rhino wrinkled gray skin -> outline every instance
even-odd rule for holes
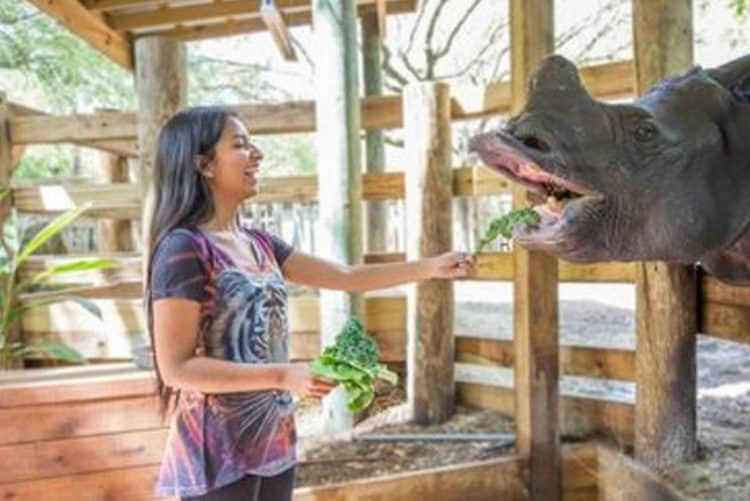
[[[738,284],[750,284],[750,55],[709,71],[697,67],[680,76],[661,81],[633,103],[609,104],[594,100],[583,87],[574,64],[562,57],[553,55],[543,60],[530,81],[527,106],[499,131],[473,137],[470,146],[488,167],[526,186],[531,191],[547,197],[548,202],[535,207],[541,218],[539,227],[515,227],[513,240],[529,249],[544,250],[563,259],[576,262],[655,260],[686,264],[698,263],[722,280]]]

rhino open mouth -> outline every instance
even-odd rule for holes
[[[539,202],[532,207],[540,216],[539,226],[518,225],[514,228],[513,238],[523,244],[538,241],[549,243],[561,240],[564,235],[566,226],[585,210],[586,205],[595,198],[599,198],[600,194],[579,184],[549,172],[553,161],[549,143],[535,136],[518,138],[502,132],[474,137],[470,144],[470,150],[478,153],[481,159],[488,167],[528,189],[532,193],[538,195],[531,197],[534,202]],[[559,166],[555,171],[560,172]]]

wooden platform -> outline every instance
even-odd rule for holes
[[[166,428],[159,420],[153,395],[153,378],[151,373],[139,370],[129,363],[0,373],[0,481],[0,499],[74,501],[154,499],[153,488],[166,437]],[[519,455],[492,460],[327,486],[301,488],[296,491],[295,500],[346,501],[368,499],[415,500],[488,499],[527,500],[523,481],[527,471],[527,460]],[[566,447],[564,454],[564,499],[572,501],[623,499],[623,492],[654,492],[663,497],[642,498],[656,501],[678,499],[654,477],[620,454],[589,444]],[[607,454],[606,469],[599,468],[601,454]]]

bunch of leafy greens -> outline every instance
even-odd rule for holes
[[[356,318],[351,318],[336,337],[334,345],[326,347],[321,355],[311,362],[311,370],[315,375],[341,383],[348,392],[348,409],[353,412],[358,412],[369,406],[374,397],[374,387],[375,379],[379,378],[395,385],[398,381],[398,375],[379,362],[380,351],[376,341],[364,331],[362,323]]]
[[[530,207],[525,209],[515,210],[498,218],[493,219],[480,242],[476,250],[477,253],[481,252],[494,240],[500,235],[509,241],[512,237],[513,228],[521,223],[530,226],[537,226],[540,221],[540,217],[538,213]]]

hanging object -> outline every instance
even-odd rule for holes
[[[263,0],[260,12],[261,19],[273,38],[274,41],[286,61],[297,61],[296,53],[292,44],[288,28],[282,13],[276,6],[274,0]]]

